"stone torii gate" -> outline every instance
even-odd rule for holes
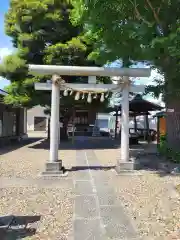
[[[140,85],[134,85],[130,82],[129,77],[149,77],[152,70],[145,68],[125,68],[91,67],[69,66],[40,65],[29,65],[29,72],[33,74],[52,75],[52,79],[51,83],[35,83],[35,90],[51,90],[51,114],[50,137],[50,158],[46,165],[45,173],[44,171],[42,175],[49,176],[59,176],[63,174],[62,167],[62,161],[58,159],[59,139],[59,116],[60,94],[60,89],[65,90],[64,95],[68,95],[69,90],[90,92],[91,91],[94,93],[103,93],[103,98],[105,92],[116,91],[122,91],[122,102],[121,137],[121,154],[117,161],[116,171],[119,173],[126,171],[132,171],[134,167],[134,163],[129,158],[129,92],[143,92],[145,87],[146,86]],[[118,85],[114,84],[96,84],[96,76],[107,76],[111,77],[118,76],[123,76],[123,80]],[[61,77],[62,76],[69,76],[88,76],[89,78],[88,84],[79,84],[65,83]],[[88,102],[91,102],[88,95]],[[77,99],[75,100],[79,100],[79,94]]]

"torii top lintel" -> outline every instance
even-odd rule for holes
[[[58,74],[64,76],[62,75],[77,76],[111,76],[111,77],[115,76],[119,76],[138,77],[149,77],[151,73],[151,69],[149,68],[122,68],[102,67],[76,66],[66,66],[46,65],[29,65],[28,68],[29,68],[29,72],[34,73],[41,74],[45,75],[45,74],[49,75]]]

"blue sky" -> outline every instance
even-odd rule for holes
[[[1,2],[0,13],[0,48],[5,48],[3,47],[11,48],[12,46],[11,41],[10,43],[10,38],[7,37],[4,32],[4,15],[7,11],[9,6],[9,0],[4,0]]]
[[[7,36],[5,35],[4,28],[4,16],[8,9],[10,0],[3,0],[1,1],[0,12],[0,63],[2,59],[13,51],[13,48],[11,43],[11,39]],[[137,84],[152,84],[153,82],[154,77],[158,76],[159,77],[156,71],[153,70],[150,78],[142,78],[137,80],[136,83]],[[9,84],[9,81],[1,78],[0,76],[0,89],[2,89]],[[150,96],[147,96],[146,98],[154,102],[160,103],[161,102],[160,99],[154,99]],[[142,67],[141,63],[138,67]]]
[[[1,2],[0,11],[0,60],[1,62],[2,58],[12,52],[12,48],[11,39],[5,35],[4,28],[4,16],[8,9],[9,5],[9,0],[4,0]],[[0,88],[4,88],[9,82],[6,80],[2,80],[0,77]]]

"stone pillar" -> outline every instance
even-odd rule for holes
[[[146,113],[144,117],[145,129],[146,135],[146,139],[148,143],[150,141],[149,130],[149,120],[148,113]]]
[[[51,112],[50,131],[50,156],[49,160],[46,164],[46,171],[42,173],[45,176],[58,176],[63,174],[62,167],[62,161],[58,159],[59,141],[59,118],[60,94],[60,83],[61,79],[59,76],[55,75],[53,75],[52,80],[52,84],[51,103]]]
[[[133,170],[133,163],[129,158],[129,82],[129,77],[124,77],[124,85],[122,91],[122,95],[121,114],[121,149],[120,160],[118,157],[116,170],[118,174],[119,173]]]

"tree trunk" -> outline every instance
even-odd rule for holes
[[[172,149],[174,151],[178,151],[179,153],[180,139],[180,105],[179,103],[180,99],[180,95],[179,68],[177,63],[177,59],[178,58],[174,57],[175,58],[168,56],[163,60],[162,58],[163,67],[164,77],[165,80],[164,85],[164,98],[166,105],[166,122],[167,142],[168,148]]]
[[[173,150],[176,151],[180,151],[179,149],[180,145],[180,105],[178,100],[172,100],[168,102],[167,109],[168,110],[166,114],[167,115],[166,117],[167,135],[167,139],[168,147]]]
[[[173,79],[175,78],[170,79],[173,75],[168,78],[166,78],[165,85],[166,95],[165,93],[166,111],[166,120],[167,138],[167,142],[168,148],[172,149],[174,151],[180,151],[179,149],[180,145],[180,108],[179,99],[180,101],[179,93],[180,85],[178,84],[178,80]]]

